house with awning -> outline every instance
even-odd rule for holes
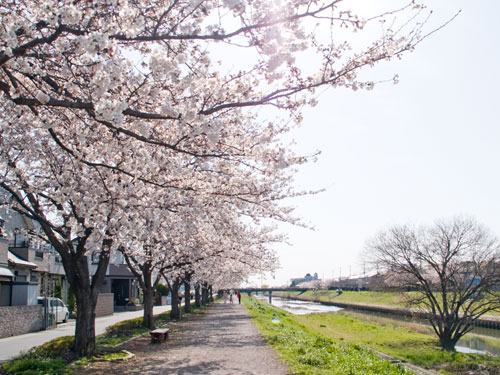
[[[33,305],[37,305],[38,289],[38,277],[34,275],[33,271],[37,269],[37,264],[29,261],[18,256],[13,252],[9,250],[8,253],[8,258],[9,268],[13,271],[15,276],[12,282],[12,291],[10,303],[11,306]]]
[[[9,251],[9,241],[5,234],[3,226],[4,222],[3,217],[0,221],[0,338],[25,333],[37,331],[43,328],[42,313],[42,306],[37,304],[37,282],[31,279],[31,272],[36,269],[37,265],[19,257]]]
[[[5,225],[5,219],[0,216],[0,306],[10,306],[33,305],[37,305],[38,287],[38,279],[32,276],[32,271],[37,268],[37,264],[29,261],[17,255],[9,249],[9,240],[6,236]]]
[[[57,284],[61,284],[63,297],[65,299],[68,285],[60,256],[56,252],[51,246],[38,238],[37,234],[40,230],[38,223],[12,210],[6,209],[0,209],[0,214],[4,222],[3,227],[3,238],[8,239],[8,268],[15,274],[13,287],[16,297],[12,300],[12,305],[37,304],[36,297],[43,296],[53,296]],[[21,284],[26,290],[18,296],[17,290],[22,289]],[[6,305],[4,300],[2,305]]]

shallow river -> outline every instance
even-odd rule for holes
[[[456,347],[457,351],[467,353],[475,353],[484,354],[488,353],[493,355],[500,356],[500,330],[484,328],[475,328],[472,332],[461,339]],[[315,313],[334,313],[345,309],[339,307],[323,305],[318,303],[306,301],[284,299],[272,296],[272,305],[295,314],[300,315]],[[407,318],[390,314],[363,312],[356,309],[356,315],[364,315],[371,318],[375,316],[396,321],[407,321]],[[258,295],[256,298],[268,301],[268,296]],[[422,320],[420,323],[425,324]]]

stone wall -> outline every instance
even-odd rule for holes
[[[96,308],[96,317],[111,315],[114,313],[114,294],[112,293],[99,293]]]
[[[43,328],[42,313],[42,305],[25,305],[23,306],[0,306],[0,338],[8,337],[33,332],[39,331]]]

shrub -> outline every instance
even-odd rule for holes
[[[4,363],[3,367],[7,374],[30,375],[36,375],[51,374],[55,375],[72,374],[73,370],[69,368],[66,368],[66,361],[62,359],[41,358],[36,356],[23,356],[23,357]]]
[[[156,288],[156,291],[162,296],[168,296],[169,292],[169,289],[167,285],[163,284],[158,284]]]
[[[29,354],[34,355],[40,357],[62,358],[66,358],[72,354],[71,349],[74,343],[74,336],[64,336],[52,340],[46,343],[34,348],[30,350]]]
[[[120,322],[106,328],[105,335],[108,336],[121,335],[125,334],[129,331],[137,329],[142,328],[143,318],[141,317],[137,318]]]
[[[61,299],[62,299],[62,284],[61,280],[57,280],[55,284],[54,297]]]
[[[70,312],[70,314],[76,311],[76,298],[73,290],[71,286],[70,285],[68,289],[67,300],[67,305],[68,309]]]

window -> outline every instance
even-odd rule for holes
[[[35,254],[35,259],[42,260],[43,260],[44,253],[40,251],[36,251]]]

